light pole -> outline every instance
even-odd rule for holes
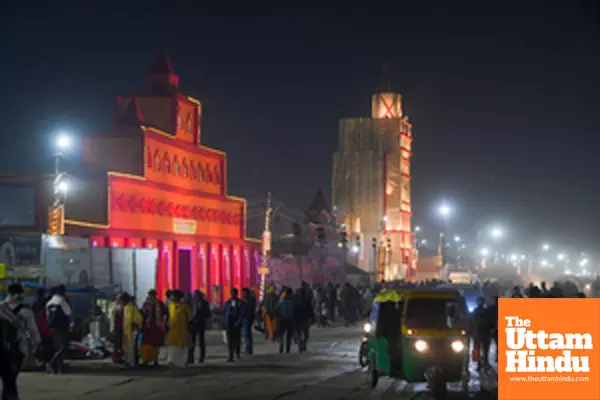
[[[56,139],[55,144],[57,150],[54,154],[55,161],[54,166],[53,195],[53,201],[51,206],[49,206],[48,221],[48,234],[64,235],[64,209],[67,193],[71,187],[66,179],[66,173],[60,171],[60,161],[63,157],[65,152],[69,150],[72,146],[72,141],[70,136],[64,133],[60,133]]]
[[[64,156],[64,152],[68,150],[72,147],[72,140],[70,136],[64,133],[60,133],[56,140],[57,151],[54,155],[55,159],[55,175],[58,175],[60,172],[60,161]]]
[[[440,235],[440,248],[442,263],[442,267],[446,266],[447,259],[446,261],[445,238],[445,234],[447,230],[447,221],[449,217],[452,213],[452,210],[450,206],[446,204],[443,204],[438,207],[438,212],[442,219],[443,225],[443,229]]]

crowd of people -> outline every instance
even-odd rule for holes
[[[473,313],[471,333],[474,343],[473,361],[477,362],[479,369],[486,369],[490,368],[489,356],[492,343],[498,344],[498,299],[501,297],[520,298],[586,298],[585,293],[578,288],[574,283],[569,281],[561,282],[555,282],[549,289],[546,282],[540,282],[539,286],[531,282],[526,288],[518,285],[510,287],[506,283],[485,281],[481,286],[482,295],[478,300],[477,306]],[[497,362],[497,352],[495,357]]]
[[[227,344],[227,362],[241,358],[242,342],[246,354],[253,354],[253,330],[264,332],[266,339],[279,343],[279,353],[289,353],[296,342],[299,352],[307,351],[311,326],[329,327],[340,318],[345,326],[353,325],[368,314],[374,297],[381,289],[406,286],[419,287],[435,286],[445,282],[438,280],[417,283],[381,282],[372,288],[346,283],[342,285],[310,285],[305,282],[296,290],[286,287],[268,286],[263,302],[258,303],[256,292],[244,287],[240,298],[238,290],[234,288],[222,311],[222,326]],[[161,347],[166,347],[168,366],[182,368],[195,362],[203,363],[206,357],[206,331],[212,321],[211,307],[200,290],[188,295],[180,290],[168,290],[164,302],[158,298],[156,290],[150,290],[140,309],[131,294],[123,293],[118,296],[111,320],[111,339],[114,344],[113,360],[130,368],[141,366],[158,367]],[[73,326],[72,310],[63,285],[56,286],[49,294],[40,289],[32,307],[25,305],[23,287],[17,283],[9,285],[7,300],[0,305],[0,333],[3,345],[0,349],[0,371],[3,383],[3,399],[18,399],[16,380],[26,358],[33,354],[44,367],[55,374],[63,373],[66,365],[65,360],[69,346],[69,333]],[[475,350],[473,356],[481,368],[489,368],[489,352],[491,343],[498,340],[498,297],[535,298],[587,297],[571,282],[557,282],[549,289],[543,281],[539,286],[532,284],[526,287],[487,281],[478,285],[481,295],[473,312],[470,328]]]
[[[297,342],[300,353],[306,351],[311,325],[316,325],[323,328],[331,326],[340,318],[344,321],[344,326],[355,325],[358,321],[368,310],[372,301],[372,290],[347,283],[340,285],[328,284],[324,286],[318,285],[311,286],[305,282],[294,292],[291,288],[282,287],[278,290],[274,284],[267,288],[264,301],[260,304],[258,324],[264,330],[266,339],[279,342],[279,351],[289,353],[293,342]]]

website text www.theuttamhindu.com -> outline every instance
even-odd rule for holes
[[[573,376],[525,376],[523,377],[510,377],[509,380],[512,383],[517,383],[521,382],[525,383],[540,382],[556,383],[579,382],[589,382],[589,377]]]

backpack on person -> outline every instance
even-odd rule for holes
[[[5,304],[3,306],[3,312],[10,313],[16,318],[14,323],[4,318],[0,318],[0,338],[2,341],[3,351],[9,354],[14,354],[14,352],[19,351],[20,353],[20,346],[19,346],[22,334],[19,331],[23,329],[21,325],[18,313],[25,306],[19,305],[13,310]]]
[[[48,327],[52,329],[56,329],[65,328],[69,326],[69,319],[65,312],[60,304],[52,304],[47,307],[47,321]]]

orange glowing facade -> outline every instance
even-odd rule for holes
[[[254,287],[257,283],[256,269],[259,263],[258,247],[255,241],[245,237],[246,205],[245,199],[229,196],[226,189],[226,153],[200,145],[201,103],[178,92],[179,79],[166,56],[159,56],[149,75],[149,90],[141,94],[118,96],[114,128],[109,134],[87,136],[83,142],[82,157],[88,171],[86,179],[77,185],[77,192],[71,194],[66,203],[65,234],[88,237],[92,246],[105,247],[154,248],[158,251],[156,286],[160,294],[171,288],[185,291],[202,290],[213,301],[216,295],[221,302],[228,296],[231,288]]]

